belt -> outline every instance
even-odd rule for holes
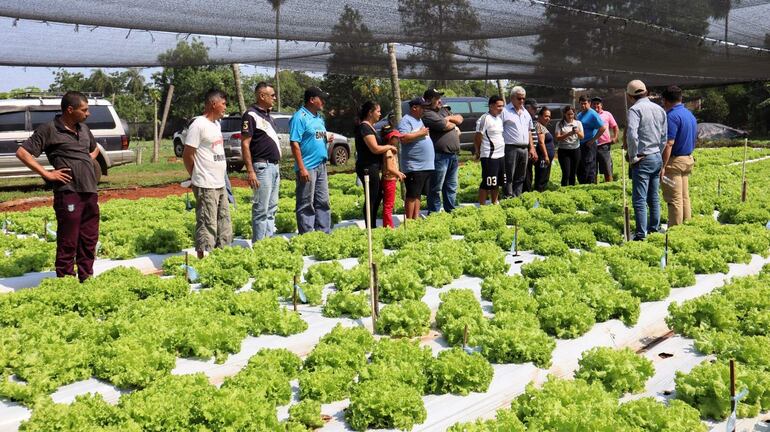
[[[271,161],[273,160],[263,159],[255,159],[254,158],[253,163],[263,163],[278,164],[279,161],[277,160]]]
[[[522,147],[529,147],[529,144],[527,143],[522,144],[520,143],[508,143],[504,144],[507,146]]]

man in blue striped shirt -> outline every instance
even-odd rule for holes
[[[631,165],[632,187],[632,199],[636,228],[633,240],[643,240],[648,233],[658,232],[660,228],[660,213],[659,186],[662,163],[661,152],[667,142],[667,123],[666,114],[663,108],[649,100],[645,84],[639,80],[634,80],[627,83],[626,96],[632,105],[629,109],[626,133],[626,142],[629,161]]]

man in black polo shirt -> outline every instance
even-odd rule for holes
[[[431,105],[424,110],[422,121],[429,131],[435,152],[434,161],[435,168],[431,181],[431,189],[427,198],[428,210],[430,214],[441,210],[443,197],[443,207],[446,212],[450,212],[457,207],[456,197],[457,193],[460,144],[460,132],[458,128],[464,118],[458,114],[452,114],[447,108],[442,105],[441,96],[444,94],[432,88],[425,91],[423,97]]]
[[[54,192],[53,206],[57,220],[57,249],[55,263],[56,277],[75,276],[75,263],[77,263],[77,275],[81,283],[93,275],[93,267],[99,232],[99,213],[95,160],[99,152],[96,142],[88,127],[83,123],[90,115],[86,96],[79,92],[67,92],[63,97],[61,103],[62,113],[55,116],[53,121],[40,125],[31,137],[20,146],[16,153],[17,158],[48,182],[52,183]],[[54,170],[48,171],[35,160],[44,151]]]
[[[270,111],[276,98],[275,90],[271,85],[264,82],[256,84],[255,91],[256,103],[249,107],[242,117],[242,153],[247,171],[247,179],[253,190],[252,209],[252,242],[271,236],[275,233],[275,216],[278,206],[280,178],[279,171],[279,164],[281,156],[280,143]]]

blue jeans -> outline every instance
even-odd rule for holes
[[[297,174],[296,185],[296,215],[298,227],[298,232],[301,234],[313,231],[322,231],[329,234],[331,230],[331,215],[328,185],[328,177],[325,162],[309,170],[309,181],[303,183]]]
[[[275,228],[275,215],[278,208],[280,179],[279,170],[279,165],[265,162],[252,163],[259,184],[259,188],[253,191],[252,204],[252,242],[268,237],[274,236]]]
[[[655,153],[645,157],[631,167],[632,183],[632,199],[636,227],[634,239],[644,239],[648,233],[660,231],[660,205],[659,192],[660,172],[662,165],[662,159],[660,153]],[[648,211],[647,206],[649,206],[649,219],[648,216]]]
[[[427,197],[427,205],[429,213],[439,212],[442,206],[442,197],[443,199],[443,207],[446,212],[450,212],[457,207],[456,199],[458,184],[458,173],[459,163],[457,154],[437,153],[435,155],[435,169],[431,181],[431,190]]]

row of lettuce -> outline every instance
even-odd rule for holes
[[[195,200],[188,194],[160,199],[112,200],[101,205],[100,243],[98,255],[105,258],[124,259],[148,253],[173,253],[192,246],[194,216],[191,210]],[[696,153],[697,165],[690,182],[694,214],[711,215],[714,209],[720,210],[720,221],[724,223],[756,223],[764,225],[770,220],[770,195],[766,181],[770,160],[748,164],[749,200],[745,203],[740,202],[741,188],[741,165],[729,165],[742,159],[742,149],[709,149]],[[43,207],[24,212],[3,213],[3,229],[13,234],[35,235],[35,240],[18,241],[0,235],[0,270],[0,278],[49,269],[53,262],[53,250],[50,245],[41,247],[42,239],[51,242],[56,228],[52,208]],[[616,222],[622,216],[620,183],[560,189],[554,184],[547,193],[529,192],[505,205],[511,207],[539,203],[555,212],[572,214],[575,210],[588,211]],[[362,218],[363,194],[353,174],[338,174],[329,178],[333,222]],[[294,213],[294,184],[288,181],[282,183],[276,224],[278,232],[291,233],[297,231]],[[232,217],[235,236],[251,237],[250,190],[235,188],[236,204]],[[469,203],[476,202],[480,166],[472,161],[459,168],[459,201]],[[615,223],[599,228],[594,226],[594,235],[602,241],[618,241],[622,226]],[[467,220],[456,220],[454,231],[470,232],[475,224]],[[769,154],[767,149],[752,149],[749,158],[760,158]],[[558,164],[554,164],[554,178],[558,178]],[[402,204],[398,199],[396,213]],[[572,242],[579,242],[582,238],[574,238]],[[582,230],[578,235],[587,236]],[[665,221],[665,205],[662,210]]]
[[[362,327],[345,328],[338,326],[324,336],[304,360],[284,349],[267,349],[259,351],[238,374],[227,378],[218,389],[202,374],[157,377],[141,389],[122,395],[116,405],[106,403],[99,394],[78,396],[73,404],[55,404],[48,398],[38,399],[31,418],[22,424],[21,431],[79,430],[164,431],[200,430],[237,430],[306,431],[325,425],[321,404],[349,398],[343,418],[352,429],[391,428],[410,430],[427,419],[423,396],[430,394],[466,394],[488,391],[494,370],[484,355],[456,347],[441,351],[436,357],[416,340],[383,338],[377,340]],[[770,407],[770,348],[768,326],[761,321],[770,313],[770,267],[765,267],[760,275],[735,279],[708,295],[670,306],[669,324],[684,335],[694,337],[699,350],[717,355],[715,362],[706,361],[688,373],[677,372],[675,398],[665,403],[649,397],[620,402],[621,395],[643,391],[647,380],[654,375],[653,363],[628,349],[594,348],[583,353],[572,381],[550,376],[542,386],[530,385],[493,419],[454,424],[449,430],[454,432],[509,431],[561,431],[565,430],[687,432],[708,430],[700,417],[724,419],[730,412],[728,358],[738,359],[737,387],[749,389],[748,396],[739,405],[738,416],[752,416]],[[449,291],[443,300],[437,321],[447,322],[447,310],[457,310],[459,301],[471,301],[460,291]],[[279,421],[275,409],[290,404],[288,420]],[[292,384],[297,380],[299,401],[293,401]]]

